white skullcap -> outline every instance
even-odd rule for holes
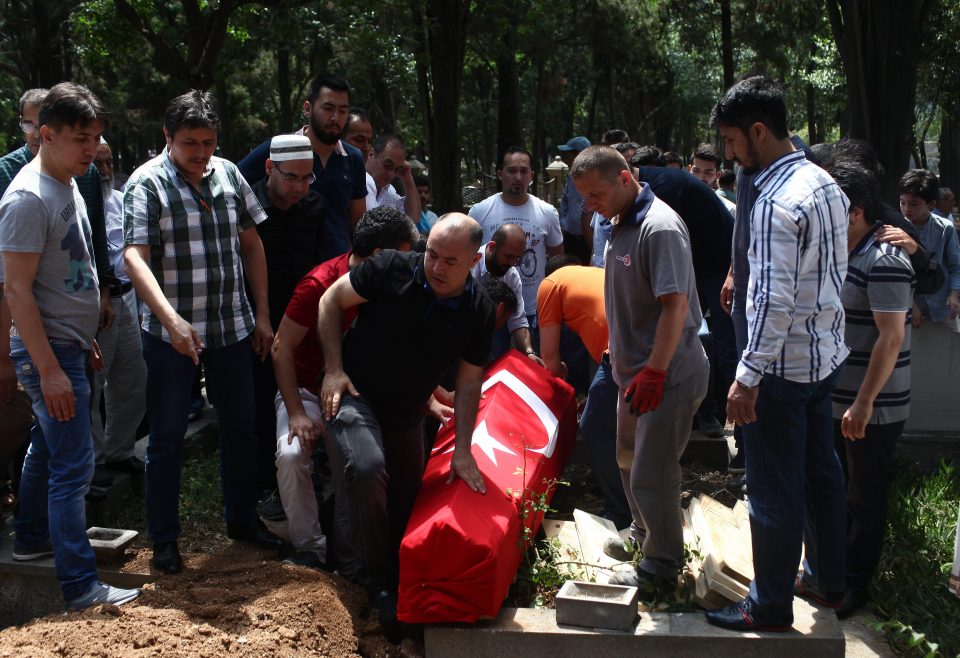
[[[289,134],[275,136],[272,138],[270,146],[270,159],[275,162],[308,159],[312,160],[313,154],[311,143],[308,137],[303,135]]]

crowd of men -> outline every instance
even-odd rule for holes
[[[482,496],[487,484],[470,450],[485,366],[512,347],[588,394],[579,425],[610,521],[631,531],[628,546],[614,541],[604,550],[625,560],[641,556],[616,582],[637,586],[648,601],[673,592],[684,561],[680,513],[680,460],[695,422],[705,434],[721,437],[726,421],[736,424],[737,453],[729,469],[747,480],[756,577],[744,601],[706,614],[710,623],[737,630],[787,630],[795,594],[849,614],[865,603],[885,532],[886,496],[894,448],[910,410],[910,328],[955,332],[960,308],[960,247],[952,220],[953,195],[929,171],[911,170],[899,181],[900,212],[883,202],[873,151],[853,139],[809,148],[788,131],[783,90],[769,77],[747,77],[725,92],[710,117],[737,172],[724,171],[722,154],[709,143],[696,148],[685,171],[680,156],[631,142],[623,130],[610,130],[598,146],[579,135],[558,148],[570,171],[559,209],[529,193],[536,165],[523,147],[505,148],[497,171],[502,190],[459,214],[429,212],[429,179],[414,176],[401,138],[377,134],[341,77],[320,74],[308,86],[301,130],[268,138],[236,165],[215,155],[220,120],[209,94],[193,90],[170,101],[163,119],[164,149],[115,190],[107,110],[89,89],[69,82],[24,93],[19,109],[26,145],[0,160],[0,252],[2,259],[0,398],[28,396],[36,417],[22,465],[13,558],[24,561],[52,555],[68,609],[129,602],[140,592],[101,583],[85,528],[84,496],[113,469],[144,473],[147,527],[156,570],[181,572],[179,499],[184,440],[200,368],[219,426],[224,521],[228,537],[283,552],[296,565],[335,569],[365,587],[384,621],[395,617],[399,547],[438,423],[456,423],[450,475]],[[150,430],[144,464],[132,450],[144,414]]]

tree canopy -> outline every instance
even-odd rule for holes
[[[790,0],[539,0],[518,3],[507,0],[218,0],[69,0],[0,0],[0,138],[8,150],[18,145],[17,100],[24,89],[70,79],[89,85],[111,108],[110,140],[122,171],[129,171],[162,146],[161,118],[168,99],[192,87],[212,90],[224,121],[219,143],[226,158],[238,159],[267,136],[299,128],[304,91],[312,75],[326,70],[344,75],[353,87],[352,102],[370,113],[376,131],[401,134],[416,157],[429,164],[437,210],[460,207],[462,186],[488,181],[500,153],[514,143],[529,147],[540,170],[553,158],[556,146],[581,133],[596,143],[608,128],[626,129],[633,140],[689,155],[699,142],[717,140],[708,123],[709,110],[726,87],[745,72],[765,72],[780,78],[787,87],[791,128],[811,144],[850,135],[870,141],[886,170],[886,190],[912,162],[938,169],[944,183],[960,188],[960,6],[953,0],[913,0],[895,3],[843,0],[798,3]]]

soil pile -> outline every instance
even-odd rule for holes
[[[185,556],[187,569],[179,575],[163,577],[145,587],[139,599],[122,607],[98,606],[88,610],[44,617],[22,626],[0,630],[0,657],[158,656],[171,657],[255,656],[259,658],[290,656],[406,656],[422,654],[420,648],[406,641],[400,648],[384,640],[377,618],[364,616],[367,597],[362,589],[334,575],[268,560],[255,551],[237,544],[210,555]]]

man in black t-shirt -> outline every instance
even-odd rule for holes
[[[329,430],[325,438],[339,492],[344,492],[356,553],[361,562],[360,580],[371,595],[382,622],[395,617],[399,546],[420,485],[424,464],[422,425],[425,404],[445,373],[456,364],[456,438],[449,481],[460,477],[475,491],[485,493],[484,480],[470,451],[483,374],[494,324],[494,306],[469,273],[479,257],[483,230],[476,221],[460,213],[445,215],[431,230],[424,254],[386,250],[371,257],[336,281],[320,300],[318,329],[326,366],[320,399]],[[357,320],[341,340],[342,311],[357,306]]]

